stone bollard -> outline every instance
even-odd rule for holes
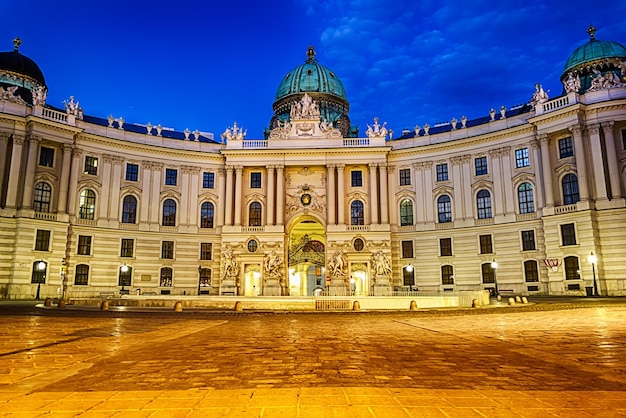
[[[50,297],[46,297],[45,301],[44,302],[44,306],[46,307],[50,307],[52,302],[52,299]]]
[[[522,301],[520,296],[516,296],[515,298],[515,302],[517,303],[521,303]]]
[[[497,301],[500,302],[502,301],[502,296],[498,294],[497,297]]]
[[[109,309],[109,301],[105,300],[106,301],[102,301],[100,308],[101,311],[108,311]]]
[[[511,298],[508,298],[508,305],[511,306],[515,305],[515,299],[513,297],[509,297]]]
[[[475,308],[480,307],[481,305],[479,300],[477,299],[473,299],[472,302],[472,307]]]
[[[66,307],[66,303],[65,300],[61,299],[61,301],[60,299],[57,305],[58,308],[64,308]]]
[[[524,304],[528,304],[528,300],[525,296],[523,297],[522,298],[522,303]]]
[[[181,301],[177,301],[174,306],[174,311],[177,312],[182,312],[183,310],[182,303]]]
[[[238,312],[242,312],[243,310],[243,306],[241,301],[237,301],[235,304],[234,309],[234,311]]]
[[[355,311],[359,311],[361,309],[360,306],[360,302],[358,301],[354,301],[353,304],[353,310]]]
[[[410,311],[414,311],[418,309],[418,308],[417,304],[415,300],[412,300],[410,303]]]

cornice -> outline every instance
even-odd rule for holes
[[[72,126],[45,119],[33,115],[29,115],[25,117],[27,125],[32,126],[36,126],[41,127],[68,134],[72,136],[80,134],[84,130],[81,128]]]

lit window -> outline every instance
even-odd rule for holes
[[[89,269],[89,265],[83,264],[78,264],[80,265],[76,265],[75,272],[74,286],[75,285],[88,285]]]
[[[133,257],[134,251],[134,240],[132,239],[122,239],[121,242],[121,246],[120,257]]]
[[[81,192],[80,196],[79,219],[93,220],[95,215],[96,196],[94,191],[86,189]]]
[[[201,228],[213,228],[214,224],[214,205],[209,202],[204,202],[201,207]]]
[[[48,184],[44,182],[39,182],[35,187],[33,205],[35,211],[48,213],[50,210],[51,192],[51,188]]]
[[[85,161],[84,170],[84,174],[95,175],[97,175],[98,159],[98,158],[91,156],[86,156]]]
[[[200,252],[200,259],[203,260],[212,260],[212,243],[201,243]]]
[[[261,203],[257,202],[253,202],[250,204],[249,211],[249,226],[261,226],[262,224],[262,207]]]
[[[403,199],[400,204],[400,214],[401,226],[408,226],[413,225],[413,202],[409,199]]]
[[[453,266],[449,265],[442,265],[441,268],[442,285],[454,285],[454,279]]]

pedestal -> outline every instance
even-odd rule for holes
[[[331,276],[331,281],[328,287],[328,294],[332,296],[344,296],[348,295],[348,286],[345,279],[345,276]]]
[[[222,281],[220,285],[220,295],[231,295],[236,296],[238,293],[238,291],[236,283],[236,278],[232,277],[228,277],[223,280]]]
[[[283,296],[283,288],[278,279],[267,279],[263,285],[263,289],[262,296]]]
[[[392,294],[392,287],[389,282],[389,277],[386,275],[376,275],[375,279],[376,281],[374,287],[374,296],[384,296]]]

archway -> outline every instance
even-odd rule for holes
[[[288,246],[289,246],[288,263],[289,285],[289,294],[293,296],[308,296],[312,295],[317,291],[325,289],[325,256],[326,236],[324,227],[320,222],[313,218],[304,218],[295,223],[290,232]]]

